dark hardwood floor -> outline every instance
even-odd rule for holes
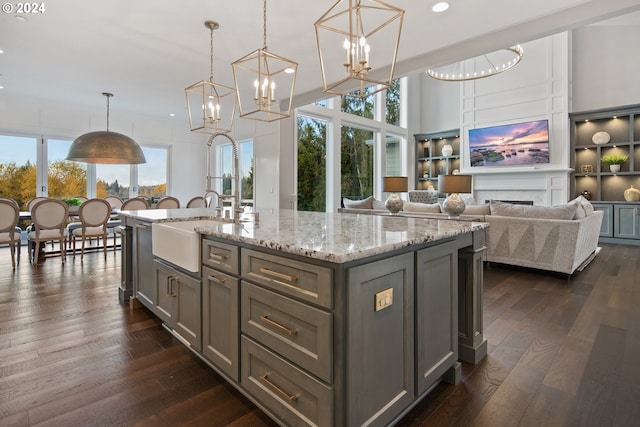
[[[21,264],[13,272],[8,248],[0,248],[0,426],[180,426],[270,426],[275,424],[163,329],[158,320],[145,309],[132,310],[118,303],[117,288],[120,278],[120,252],[109,251],[106,262],[100,252],[86,253],[84,263],[70,255],[62,268],[59,257],[47,258],[36,270],[30,265],[23,249]],[[603,250],[588,268],[568,279],[550,274],[493,265],[485,268],[484,319],[490,354],[476,366],[463,364],[463,381],[457,386],[441,384],[398,424],[409,426],[640,426],[640,247],[603,245]]]

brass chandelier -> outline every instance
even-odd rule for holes
[[[106,131],[97,131],[84,134],[76,138],[71,144],[67,155],[66,160],[96,164],[138,164],[147,163],[141,148],[132,138],[119,133],[109,131],[109,100],[114,94],[105,92],[101,94],[107,98],[107,116],[106,114],[107,127]]]
[[[227,133],[232,130],[236,107],[236,92],[235,88],[227,86],[214,82],[213,63],[213,31],[219,28],[219,24],[215,21],[207,20],[204,24],[210,31],[210,75],[209,80],[203,80],[190,86],[185,89],[190,126],[191,131],[210,134]]]
[[[323,82],[324,92],[333,94],[353,96],[363,98],[373,93],[389,88],[392,84],[403,19],[405,11],[378,0],[340,0],[315,22],[316,36]],[[371,91],[364,90],[373,87]]]
[[[263,1],[263,47],[252,52],[232,63],[233,71],[241,117],[266,122],[270,122],[290,117],[298,64],[281,56],[269,52],[267,46],[267,0]]]

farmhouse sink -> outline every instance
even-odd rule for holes
[[[152,248],[153,255],[169,262],[190,272],[200,272],[200,237],[198,233],[194,231],[194,227],[199,226],[215,226],[225,223],[221,221],[209,220],[196,220],[192,221],[163,222],[152,224]]]

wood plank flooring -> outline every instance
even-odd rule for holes
[[[84,263],[70,255],[62,268],[59,257],[46,258],[35,270],[25,255],[14,272],[7,247],[0,249],[0,426],[275,426],[271,420],[163,329],[159,321],[145,309],[132,310],[118,303],[117,288],[120,278],[120,252],[109,251],[106,262],[101,252],[86,253]],[[640,247],[603,244],[603,250],[588,268],[569,279],[546,273],[494,265],[485,267],[484,317],[489,356],[476,366],[463,364],[463,381],[457,386],[441,384],[397,424],[407,426],[640,426]]]

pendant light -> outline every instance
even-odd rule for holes
[[[298,64],[292,61],[268,51],[267,44],[267,1],[263,0],[263,47],[252,52],[232,63],[233,73],[239,101],[240,116],[244,118],[267,122],[283,119],[291,115],[292,101]]]
[[[109,98],[114,95],[106,92],[101,94],[107,98],[107,131],[102,131],[90,132],[77,137],[71,144],[66,160],[81,162],[100,164],[137,164],[146,163],[145,157],[139,145],[131,138],[122,134],[109,131]]]
[[[236,108],[236,89],[214,82],[213,63],[213,31],[219,28],[219,23],[208,19],[204,24],[210,31],[210,76],[208,80],[203,80],[190,86],[185,89],[190,126],[191,131],[209,134],[226,133],[231,132]]]
[[[340,0],[315,22],[316,36],[324,89],[326,93],[363,98],[377,92],[391,87],[394,77],[395,65],[405,11],[396,7],[377,0]],[[372,87],[371,91],[364,90]]]

